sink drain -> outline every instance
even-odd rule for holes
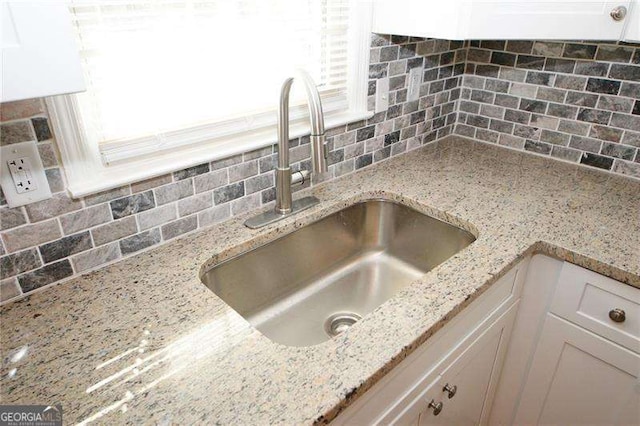
[[[325,330],[328,335],[332,337],[337,335],[345,331],[349,328],[356,322],[361,319],[361,316],[355,313],[346,312],[348,313],[337,313],[330,316],[325,322]]]

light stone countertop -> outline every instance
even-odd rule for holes
[[[356,396],[363,393],[520,259],[536,251],[563,259],[640,288],[640,182],[457,137],[449,138],[308,190],[322,200],[321,204],[284,221],[259,230],[249,230],[241,224],[247,216],[235,218],[0,308],[2,361],[0,403],[63,404],[65,424],[89,421],[106,424],[143,423],[297,424],[329,421]],[[210,265],[262,244],[360,200],[380,197],[400,202],[470,230],[478,240],[416,281],[338,337],[313,347],[287,347],[269,341],[198,281],[202,264]]]

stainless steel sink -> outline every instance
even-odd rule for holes
[[[379,200],[357,203],[267,244],[221,263],[208,270],[201,278],[204,284],[266,336],[275,342],[292,346],[308,346],[320,343],[343,331],[413,281],[473,242],[475,238],[471,233],[397,203]]]

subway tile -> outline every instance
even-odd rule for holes
[[[637,178],[640,178],[640,163],[635,163],[619,160],[615,160],[613,171],[616,173]]]
[[[607,170],[611,169],[613,163],[613,159],[608,157],[590,153],[583,153],[579,163]]]
[[[595,107],[598,101],[598,95],[590,93],[578,92],[572,91],[568,91],[565,101],[568,104],[579,106],[591,107]]]
[[[10,253],[23,249],[37,246],[43,243],[57,239],[61,237],[60,228],[56,219],[23,226],[6,231],[1,234],[6,249]]]
[[[118,219],[157,207],[156,206],[155,198],[152,191],[151,190],[115,200],[110,202],[111,211],[114,219]]]
[[[212,207],[213,203],[212,194],[208,192],[201,194],[195,196],[183,199],[178,202],[178,208],[179,216],[182,217],[187,216],[199,211]]]
[[[210,163],[210,167],[211,171],[219,170],[225,168],[229,167],[233,165],[241,163],[243,159],[242,153],[234,156],[228,157],[222,159],[216,160]]]
[[[632,99],[624,98],[618,96],[614,96],[600,95],[598,103],[596,108],[611,111],[628,113],[632,110],[634,101]]]
[[[109,263],[121,257],[119,244],[118,242],[114,242],[82,253],[81,253],[72,257],[71,262],[76,272],[81,273]]]
[[[158,244],[161,240],[160,232],[158,228],[155,228],[132,236],[119,241],[120,249],[122,255],[127,255]]]
[[[257,209],[261,204],[261,196],[258,192],[236,200],[231,202],[231,209],[232,215],[239,215],[249,211]]]
[[[626,80],[634,82],[640,81],[640,66],[632,65],[612,64],[609,73],[609,77],[615,79],[622,80]]]
[[[111,211],[107,203],[95,206],[86,208],[82,210],[61,216],[60,220],[63,231],[66,236],[77,232],[81,230],[90,228],[107,222],[111,220]]]
[[[43,267],[19,276],[18,280],[23,293],[27,293],[44,286],[69,277],[73,275],[73,270],[68,259],[63,259],[65,260],[43,266]]]
[[[123,197],[127,195],[131,194],[131,189],[128,185],[123,187],[120,187],[94,194],[84,198],[85,204],[88,206],[99,204]]]
[[[546,58],[544,64],[544,70],[550,72],[573,73],[576,65],[576,61],[572,60],[556,58]]]
[[[245,190],[244,181],[235,183],[213,190],[214,203],[217,205],[225,203],[243,196],[245,195]]]
[[[134,234],[138,231],[135,217],[129,215],[128,217],[108,223],[92,229],[91,233],[93,237],[95,245],[97,246],[126,237],[130,235]]]
[[[593,153],[599,153],[602,145],[602,141],[596,139],[584,137],[573,135],[570,140],[569,146],[572,148]]]
[[[173,178],[177,181],[187,179],[210,171],[210,166],[207,162],[203,164],[198,165],[182,170],[173,173]]]
[[[32,128],[30,121],[19,121],[10,123],[0,124],[0,145],[7,145],[29,141],[35,141],[36,137]]]
[[[21,207],[13,208],[4,207],[0,209],[0,230],[7,230],[27,223],[27,220],[23,211]]]
[[[581,151],[557,145],[552,148],[551,156],[557,158],[568,161],[573,162],[578,162],[580,159],[582,154]]]
[[[621,84],[619,81],[604,79],[593,78],[589,78],[587,82],[586,90],[590,92],[601,93],[615,95],[619,92]]]
[[[583,91],[586,86],[587,78],[569,75],[557,75],[555,80],[554,87],[563,89]]]
[[[131,184],[131,189],[133,193],[143,192],[172,182],[172,175],[164,175]]]
[[[194,187],[193,180],[189,179],[186,179],[167,185],[162,186],[154,189],[155,195],[155,200],[158,206],[170,203],[190,196],[194,194]]]
[[[556,117],[562,118],[575,119],[578,111],[578,108],[571,106],[553,103],[548,104],[547,114]]]
[[[75,200],[68,197],[66,193],[53,194],[52,198],[30,204],[25,206],[28,217],[33,222],[37,222],[59,216],[63,214],[82,209],[82,204],[79,200]]]
[[[550,57],[558,57],[562,55],[564,46],[562,42],[536,41],[535,41],[532,49],[532,53],[536,55],[540,55]]]
[[[5,280],[0,280],[0,302],[5,302],[14,298],[16,298],[22,295],[22,292],[18,282],[17,278],[13,277]]]
[[[45,169],[45,175],[51,192],[54,193],[61,192],[65,189],[63,180],[61,172],[59,168]]]
[[[563,57],[581,59],[592,59],[595,57],[596,51],[597,46],[588,44],[566,43],[562,55]]]
[[[194,230],[197,228],[197,216],[193,215],[193,216],[186,217],[167,224],[161,227],[163,239],[168,240],[175,238],[181,235]],[[149,238],[147,241],[151,241]]]
[[[599,125],[593,125],[591,126],[589,134],[590,137],[608,141],[613,142],[620,142],[623,132],[622,130],[611,127]]]
[[[607,156],[612,157],[618,158],[626,160],[633,160],[636,153],[636,149],[632,147],[616,143],[604,142],[601,149],[600,153]]]
[[[93,247],[89,231],[85,231],[80,233],[62,238],[56,241],[42,245],[39,248],[42,258],[45,263],[49,263],[89,249]]]
[[[578,120],[592,123],[601,124],[607,124],[611,116],[611,112],[594,109],[586,108],[580,108],[577,117]]]
[[[212,225],[223,221],[229,218],[231,214],[230,208],[230,204],[225,204],[208,209],[204,210],[197,214],[199,226],[204,227]]]
[[[602,61],[615,62],[620,62],[625,63],[630,61],[635,50],[631,47],[616,45],[599,45],[596,56],[596,60]]]
[[[177,217],[175,202],[158,207],[154,209],[139,213],[137,216],[138,224],[141,231],[156,227],[176,219]],[[128,236],[138,231],[130,224],[127,224],[130,232]]]
[[[551,152],[552,146],[543,142],[531,140],[525,140],[524,150],[532,152],[539,154],[549,155]]]
[[[259,170],[258,162],[254,160],[255,161],[244,162],[234,166],[229,167],[228,172],[229,178],[229,182],[232,183],[258,174]],[[290,151],[290,155],[292,154],[293,148]],[[293,149],[299,149],[299,147],[297,147]],[[295,159],[290,161],[295,162]]]
[[[35,248],[32,248],[25,250],[0,257],[0,279],[3,279],[14,276],[27,271],[40,267],[42,263]]]
[[[44,106],[42,100],[38,97],[33,99],[29,99],[2,103],[2,108],[0,108],[0,121],[3,122],[21,119],[26,119],[45,112]]]
[[[575,68],[575,74],[583,75],[588,76],[593,76],[606,77],[609,71],[609,64],[589,61],[577,61]]]
[[[37,141],[41,142],[47,140],[52,139],[52,134],[48,123],[48,119],[44,117],[36,117],[31,119],[32,124],[36,137]]]

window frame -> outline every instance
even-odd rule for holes
[[[158,176],[200,164],[220,159],[272,145],[277,142],[275,118],[276,114],[272,110],[257,117],[265,123],[256,130],[243,130],[241,121],[212,123],[170,132],[172,147],[163,148],[163,142],[146,140],[142,138],[123,143],[115,150],[110,151],[108,145],[101,151],[97,145],[92,146],[84,140],[82,126],[74,97],[70,94],[45,98],[67,181],[67,189],[72,197],[77,198]],[[329,129],[371,117],[374,113],[367,111],[367,91],[369,60],[369,49],[372,19],[372,5],[371,1],[351,0],[350,5],[352,12],[349,21],[348,79],[347,84],[347,110],[325,114],[325,128]],[[294,138],[310,134],[310,130],[305,111],[306,105],[291,107],[290,137]],[[256,116],[251,115],[250,119],[255,120]],[[143,155],[132,158],[137,153]]]

